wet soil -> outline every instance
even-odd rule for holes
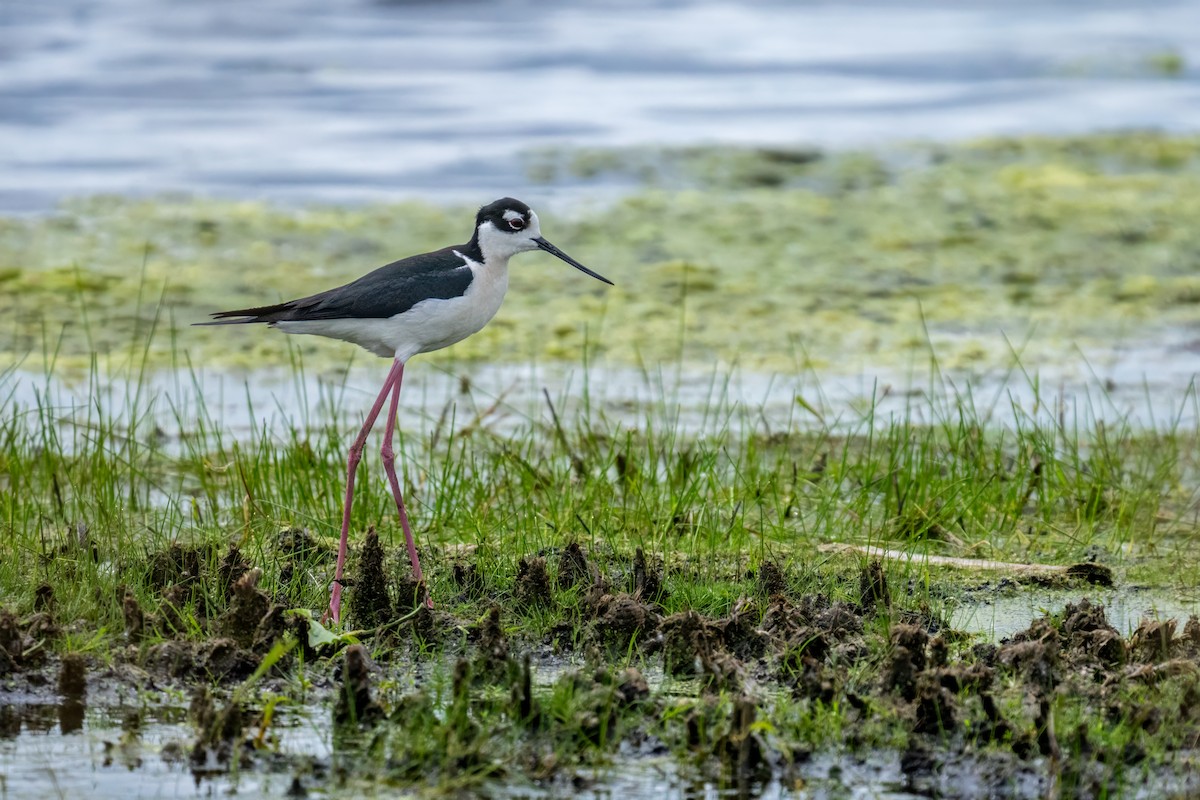
[[[906,791],[919,794],[1035,796],[1053,787],[1072,796],[1097,796],[1129,779],[1131,767],[1172,776],[1192,760],[1200,734],[1200,619],[1146,619],[1126,636],[1086,594],[996,643],[966,637],[929,612],[902,609],[878,560],[845,577],[851,599],[796,592],[784,566],[767,560],[743,576],[746,592],[721,615],[665,608],[671,581],[660,560],[642,551],[594,558],[575,542],[553,556],[531,555],[518,561],[512,575],[483,583],[478,566],[467,561],[452,566],[460,587],[484,604],[430,610],[401,553],[388,554],[371,531],[356,550],[346,596],[362,641],[313,642],[306,622],[280,604],[258,567],[234,548],[222,553],[173,547],[146,561],[155,597],[122,590],[123,642],[105,658],[60,649],[65,621],[46,590],[26,613],[0,608],[0,704],[11,719],[17,696],[53,699],[64,734],[82,727],[88,706],[105,706],[121,693],[152,693],[171,687],[190,694],[191,737],[179,758],[204,780],[237,770],[292,770],[299,793],[322,784],[324,771],[281,756],[271,741],[276,702],[322,708],[343,763],[369,765],[385,780],[419,786],[460,778],[570,782],[599,760],[635,753],[656,753],[744,794],[811,776],[816,754],[832,749],[873,752],[895,748]],[[396,680],[418,665],[422,675],[439,663],[451,673],[447,691],[439,694],[426,680]],[[265,673],[274,700],[267,702],[249,680],[266,656],[293,642]],[[958,792],[947,782],[966,771],[975,777]],[[558,619],[539,632],[528,614]],[[210,597],[203,615],[188,586]],[[142,717],[126,720],[134,738]]]

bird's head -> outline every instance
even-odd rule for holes
[[[480,208],[477,215],[475,238],[486,263],[495,260],[505,261],[517,253],[538,249],[548,252],[585,273],[612,286],[612,282],[579,263],[541,236],[539,220],[536,213],[526,204],[513,198],[502,198]]]

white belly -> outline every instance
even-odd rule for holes
[[[382,357],[393,357],[405,361],[416,355],[450,346],[481,330],[497,313],[507,289],[507,264],[486,267],[469,261],[475,276],[465,294],[456,298],[424,300],[402,313],[389,318],[316,320],[280,322],[275,326],[289,334],[312,334],[352,342]]]

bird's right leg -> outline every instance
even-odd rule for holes
[[[361,459],[367,438],[376,420],[394,385],[402,374],[403,362],[396,359],[376,400],[369,412],[362,428],[351,446],[348,457],[346,489],[340,540],[329,609],[326,618],[332,618],[334,623],[339,622],[343,572],[348,546],[348,540],[356,470]]]
[[[420,588],[426,591],[426,604],[428,608],[433,609],[433,603],[424,584],[424,580],[400,485],[394,464],[393,441],[402,381],[402,370],[393,385],[391,402],[387,419],[381,453],[384,468],[390,483],[397,508],[415,580]]]

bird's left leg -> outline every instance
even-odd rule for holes
[[[364,450],[367,438],[394,384],[398,382],[403,368],[403,363],[397,360],[391,368],[380,392],[367,415],[365,422],[349,450],[347,465],[347,475],[343,514],[336,568],[329,608],[322,620],[332,619],[334,623],[340,622],[340,611],[343,573],[348,549],[348,540],[356,471]]]
[[[392,388],[392,394],[381,452],[384,468],[390,483],[407,546],[414,577],[419,587],[424,588],[427,594],[426,603],[429,608],[433,607],[432,599],[428,595],[428,589],[425,585],[414,538],[410,526],[401,490],[394,464],[393,441],[403,374],[402,362]]]

